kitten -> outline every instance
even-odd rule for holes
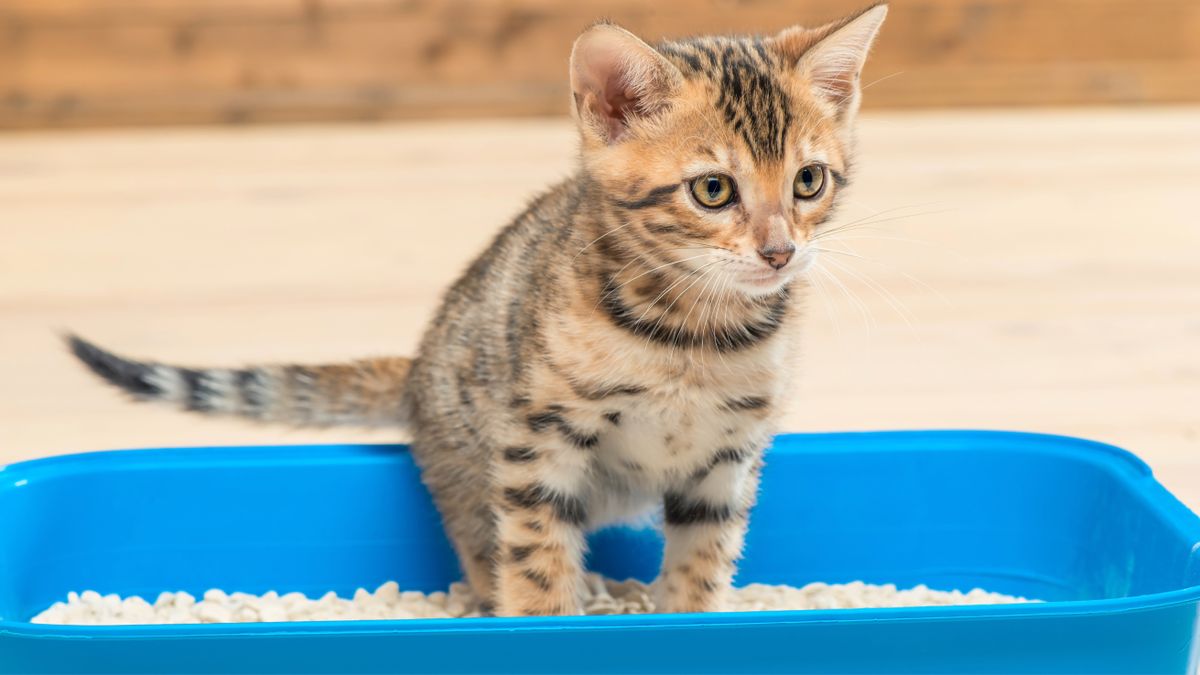
[[[74,353],[97,374],[140,399],[165,401],[193,411],[299,425],[408,425],[413,433],[412,449],[471,585],[501,615],[579,614],[585,531],[662,507],[666,545],[660,580],[661,606],[672,612],[716,611],[731,584],[774,419],[788,388],[788,367],[796,330],[798,277],[813,259],[812,235],[830,217],[849,176],[854,122],[860,99],[859,71],[887,11],[883,4],[815,30],[795,26],[769,38],[702,37],[650,46],[614,24],[595,24],[578,38],[570,58],[570,80],[582,148],[576,174],[535,199],[450,288],[414,359],[384,358],[338,365],[192,369],[124,359],[77,338],[69,339]]]

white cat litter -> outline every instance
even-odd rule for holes
[[[67,602],[58,602],[32,619],[33,623],[85,625],[172,624],[480,617],[479,604],[465,583],[453,583],[448,592],[401,591],[395,582],[384,583],[374,593],[359,588],[349,600],[330,592],[315,600],[300,593],[279,594],[272,591],[261,596],[210,589],[199,599],[185,592],[160,594],[153,604],[137,596],[122,598],[115,594],[101,595],[93,591],[68,594]],[[813,583],[800,588],[781,585],[752,584],[734,591],[727,611],[830,609],[1019,603],[1031,600],[975,589],[968,592],[932,590],[923,585],[902,591],[895,586],[854,582],[846,584]],[[591,615],[651,613],[655,611],[651,586],[635,580],[616,582],[591,573],[586,580],[585,611]]]

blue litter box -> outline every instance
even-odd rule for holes
[[[966,589],[974,587],[1047,600],[1042,604],[685,615],[108,627],[34,626],[29,618],[75,589],[154,597],[161,590],[300,591],[314,595],[333,589],[343,595],[393,579],[411,589],[441,590],[458,578],[456,562],[410,456],[401,446],[324,446],[179,449],[96,453],[26,462],[0,469],[0,672],[181,673],[600,672],[1007,673],[1190,673],[1194,667],[1200,578],[1200,520],[1165,491],[1142,462],[1120,449],[1078,439],[1014,433],[941,431],[780,436],[771,449],[738,583],[868,582]],[[612,577],[653,578],[659,561],[659,534],[649,530],[612,529],[593,536],[590,567]]]

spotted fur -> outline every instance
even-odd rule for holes
[[[579,37],[571,58],[571,83],[582,148],[577,173],[533,200],[449,289],[413,360],[389,358],[339,365],[193,369],[127,359],[73,337],[70,348],[92,371],[139,399],[165,401],[190,411],[296,424],[408,424],[413,434],[412,448],[472,587],[505,616],[579,613],[585,531],[660,508],[667,543],[658,588],[667,611],[719,610],[734,573],[779,403],[787,397],[804,268],[812,257],[811,236],[830,216],[850,175],[859,70],[887,9],[878,5],[848,19],[814,29],[792,28],[770,37],[702,37],[651,46],[612,24],[598,23]],[[738,198],[722,208],[706,209],[696,199],[691,180],[716,172],[731,177]],[[803,199],[792,194],[795,175],[805,165],[821,167],[829,179],[819,195]]]

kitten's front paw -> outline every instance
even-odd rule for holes
[[[508,603],[502,602],[497,604],[493,615],[500,617],[558,616],[579,616],[585,614],[580,603],[566,603],[547,598],[526,598],[521,600]]]
[[[728,588],[716,583],[699,580],[687,577],[673,579],[669,574],[665,574],[654,583],[654,593],[656,606],[661,612],[672,613],[696,613],[725,611]]]

